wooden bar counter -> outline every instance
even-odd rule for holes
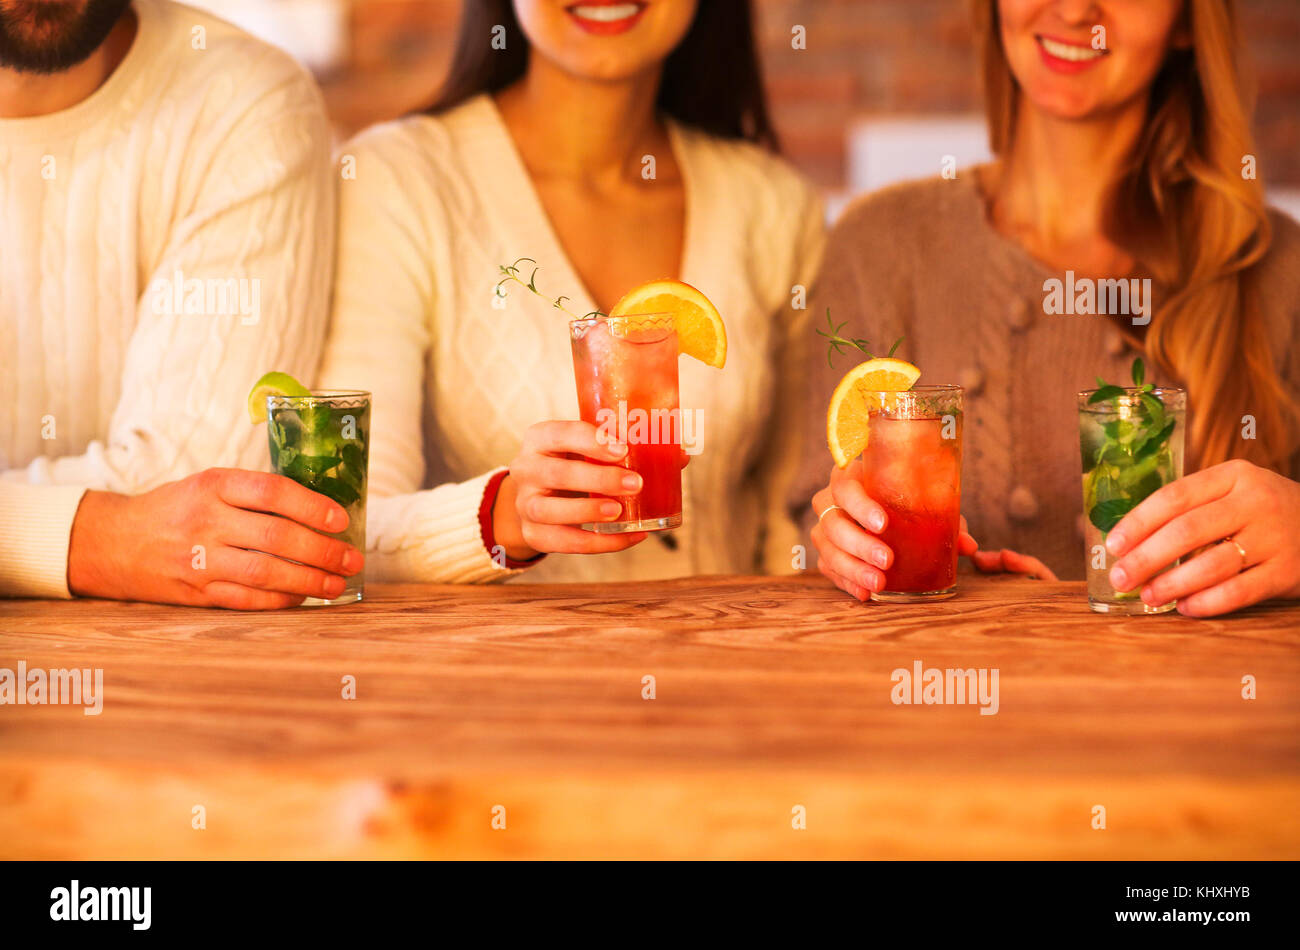
[[[1125,859],[1300,858],[1300,605],[1268,604],[1217,620],[1091,614],[1082,584],[964,575],[956,599],[922,606],[859,605],[818,578],[716,577],[621,586],[369,586],[363,605],[254,614],[84,600],[0,602],[0,668],[103,669],[103,713],[90,717],[75,705],[0,705],[0,858],[1112,858]],[[998,712],[983,716],[977,704],[895,704],[892,672],[922,668],[999,670]],[[1256,698],[1243,698],[1244,677],[1253,677]]]

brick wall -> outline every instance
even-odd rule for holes
[[[826,188],[839,189],[844,181],[844,131],[853,120],[869,115],[964,112],[979,109],[979,98],[967,0],[755,0],[759,21],[759,36],[775,116],[788,156]],[[331,111],[344,132],[415,109],[433,97],[446,66],[462,0],[353,0],[350,11],[351,61],[324,81]],[[1261,174],[1270,184],[1300,186],[1300,0],[1238,0],[1257,77],[1260,96],[1256,119]],[[807,50],[791,49],[791,30],[796,23],[807,29]]]

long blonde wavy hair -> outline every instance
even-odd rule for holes
[[[1190,49],[1171,49],[1152,86],[1145,131],[1128,164],[1110,188],[1104,220],[1107,237],[1137,260],[1142,268],[1172,293],[1148,325],[1145,343],[1148,358],[1188,389],[1190,407],[1189,454],[1201,468],[1236,457],[1280,469],[1300,442],[1300,407],[1280,378],[1259,299],[1259,263],[1268,252],[1272,236],[1262,185],[1242,173],[1245,156],[1255,154],[1249,119],[1253,104],[1246,88],[1234,0],[1186,0],[1182,15],[1192,41]],[[990,144],[996,155],[1007,155],[1013,140],[1020,91],[1002,47],[997,0],[973,0],[980,40]],[[1256,439],[1242,439],[1240,429],[1245,413],[1256,419]]]

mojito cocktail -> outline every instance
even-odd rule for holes
[[[350,522],[344,531],[331,535],[364,552],[370,396],[367,392],[319,391],[307,396],[267,395],[266,403],[271,470],[336,501],[347,513]],[[364,575],[363,571],[347,579],[344,591],[336,599],[306,598],[304,605],[325,605],[355,602],[363,598]]]
[[[960,504],[963,390],[957,386],[916,386],[907,391],[863,393],[870,408],[867,444],[862,454],[864,490],[886,510],[887,522],[879,537],[893,550],[894,560],[885,574],[884,589],[872,594],[872,601],[903,602],[946,598],[955,593],[961,509]]]
[[[569,323],[581,420],[596,425],[603,439],[625,442],[629,451],[621,465],[641,475],[644,485],[638,494],[620,498],[623,508],[616,521],[586,524],[581,527],[603,534],[669,529],[682,525],[681,454],[681,419],[678,390],[679,343],[673,317],[664,313],[617,316],[592,316]]]
[[[1091,609],[1101,613],[1156,614],[1175,609],[1175,603],[1150,607],[1140,599],[1140,589],[1118,593],[1108,581],[1113,562],[1104,546],[1109,531],[1146,497],[1183,475],[1186,398],[1184,390],[1147,387],[1108,387],[1109,396],[1094,389],[1078,394],[1088,594]]]

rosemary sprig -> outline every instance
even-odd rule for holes
[[[597,310],[585,314],[580,317],[564,306],[564,301],[572,299],[564,295],[553,299],[540,292],[536,285],[536,275],[539,269],[534,259],[524,257],[518,259],[511,265],[500,265],[499,269],[502,276],[495,288],[495,293],[502,298],[507,296],[504,285],[509,281],[513,281],[549,303],[575,320],[608,316],[603,311]],[[525,261],[534,265],[527,282],[521,279],[519,265]]]
[[[860,338],[848,338],[841,336],[840,332],[845,325],[847,321],[835,324],[832,320],[828,306],[825,313],[829,333],[818,328],[815,332],[828,340],[827,358],[829,366],[833,367],[833,355],[842,354],[852,347],[858,349],[869,360],[874,358],[870,348],[871,344],[867,340]],[[887,355],[893,357],[904,338],[900,337],[892,345]]]

